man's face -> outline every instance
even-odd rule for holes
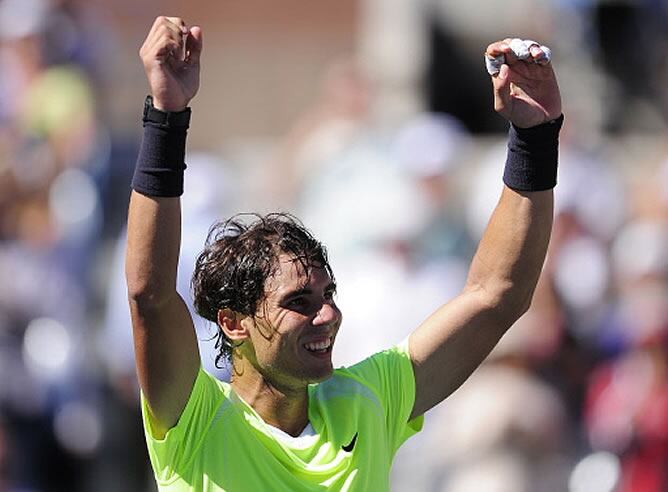
[[[244,322],[249,323],[250,342],[252,346],[246,347],[245,354],[265,379],[275,386],[293,389],[302,388],[307,384],[321,381],[329,377],[333,370],[331,355],[334,340],[341,322],[341,314],[333,299],[336,287],[330,276],[324,268],[312,268],[308,276],[300,262],[287,255],[280,255],[275,273],[267,279],[265,286],[265,299],[260,302],[255,318],[246,318]]]

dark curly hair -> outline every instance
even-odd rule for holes
[[[251,214],[238,214],[227,220],[214,224],[209,232],[204,249],[197,259],[192,280],[194,306],[198,314],[207,320],[217,323],[218,310],[228,308],[240,314],[254,316],[260,303],[265,297],[265,282],[275,272],[279,255],[288,254],[301,264],[308,276],[313,267],[326,269],[329,275],[334,279],[325,248],[297,218],[287,213],[272,213],[267,215]],[[215,346],[219,351],[215,361],[217,366],[223,359],[230,360],[233,346],[219,326]]]

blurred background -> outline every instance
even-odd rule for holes
[[[129,185],[141,133],[140,116],[147,85],[137,52],[156,15],[179,15],[204,30],[202,87],[192,106],[179,289],[188,299],[191,268],[212,222],[237,212],[281,210],[295,212],[329,247],[345,321],[334,352],[337,364],[349,364],[405,338],[430,312],[461,290],[475,246],[500,192],[507,124],[492,111],[491,87],[481,58],[488,43],[509,36],[536,39],[551,47],[563,94],[566,122],[561,138],[561,164],[552,244],[533,305],[465,386],[427,415],[424,431],[404,445],[396,459],[392,479],[395,491],[492,492],[651,492],[668,490],[668,80],[668,3],[657,0],[522,0],[463,2],[436,0],[242,1],[0,0],[0,491],[155,491],[142,435],[123,272],[125,225]],[[205,366],[224,379],[228,371],[214,366],[213,327],[196,322]]]

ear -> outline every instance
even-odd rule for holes
[[[247,323],[243,322],[247,316],[243,316],[228,308],[218,310],[217,315],[217,323],[224,333],[227,338],[233,342],[241,343],[250,337]]]

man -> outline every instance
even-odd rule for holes
[[[151,90],[144,112],[144,137],[135,174],[129,212],[126,271],[147,443],[159,490],[351,490],[362,491],[388,490],[391,461],[400,444],[422,426],[422,415],[453,392],[486,357],[505,332],[528,308],[543,262],[550,235],[556,167],[557,138],[562,119],[559,90],[545,48],[533,42],[524,43],[524,55],[507,40],[491,44],[486,54],[494,88],[495,109],[513,123],[502,195],[473,260],[466,286],[459,296],[436,311],[401,344],[348,368],[333,371],[331,353],[342,318],[334,301],[335,283],[324,249],[294,218],[281,215],[262,216],[249,225],[234,219],[215,228],[198,260],[193,281],[197,312],[218,324],[221,356],[229,356],[234,371],[231,384],[219,382],[202,370],[192,320],[175,287],[180,235],[179,197],[183,187],[185,137],[190,115],[187,106],[198,90],[202,31],[175,17],[158,17],[140,51]]]

